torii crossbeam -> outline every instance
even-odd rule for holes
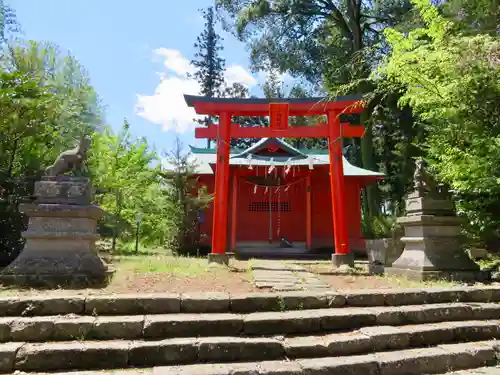
[[[348,234],[345,217],[344,188],[344,177],[342,157],[342,138],[363,137],[364,127],[340,122],[341,115],[361,113],[363,108],[360,96],[352,96],[340,97],[330,100],[323,98],[289,99],[247,99],[213,98],[184,95],[186,103],[200,115],[218,116],[219,120],[217,125],[213,124],[195,130],[196,138],[216,139],[216,159],[214,209],[212,247],[212,260],[226,262],[228,210],[229,162],[231,138],[328,138],[329,142],[330,176],[335,254],[334,258],[336,264],[353,264],[353,259],[349,249]],[[245,127],[232,123],[232,116],[270,116],[270,127]],[[326,115],[328,119],[327,123],[314,126],[289,126],[289,116],[317,116]]]

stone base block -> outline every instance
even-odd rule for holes
[[[93,189],[88,178],[83,177],[61,176],[57,176],[53,177],[49,176],[44,176],[41,181],[35,183],[34,193],[37,203],[87,205],[90,203]]]
[[[400,276],[405,277],[411,280],[424,281],[432,281],[439,280],[463,282],[483,282],[491,280],[491,272],[487,271],[469,271],[449,270],[429,271],[408,269],[392,267],[385,267],[385,274],[391,276]]]
[[[332,262],[335,267],[340,267],[338,266],[346,265],[350,267],[354,267],[354,254],[350,253],[348,254],[333,254],[332,257]]]
[[[24,287],[47,288],[54,288],[58,287],[71,288],[104,287],[109,282],[114,272],[110,269],[98,255],[89,251],[65,251],[42,249],[35,249],[25,248],[21,254],[8,266],[1,271],[0,276],[0,282],[5,285]]]
[[[373,264],[369,264],[368,267],[368,273],[371,275],[384,275],[385,270],[385,266],[383,265]]]
[[[42,274],[31,275],[27,274],[0,274],[0,283],[5,286],[13,286],[21,288],[28,288],[51,289],[62,288],[73,289],[96,288],[102,288],[107,286],[114,273],[114,270],[109,270],[103,275],[94,275],[78,274],[64,275]]]
[[[228,265],[230,260],[234,257],[234,253],[212,253],[208,254],[208,264],[213,263],[225,265],[227,266]]]

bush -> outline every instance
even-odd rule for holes
[[[367,223],[364,219],[362,228],[363,236],[368,239],[389,238],[397,238],[401,237],[401,233],[403,229],[401,225],[397,223],[397,217],[392,215],[380,215],[372,218],[372,221]]]

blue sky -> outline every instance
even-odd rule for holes
[[[9,0],[8,4],[15,9],[25,37],[29,39],[51,41],[70,51],[87,69],[93,85],[107,107],[106,120],[115,128],[119,127],[125,117],[130,120],[133,135],[144,136],[158,149],[169,149],[178,132],[185,144],[205,144],[204,140],[194,140],[191,121],[192,115],[182,102],[182,92],[197,94],[197,85],[184,76],[190,69],[188,62],[195,53],[193,43],[203,28],[204,22],[198,10],[212,4],[213,0],[144,0],[140,2],[111,0],[87,0],[83,1],[69,0]],[[229,83],[237,81],[248,85],[252,92],[260,94],[260,85],[265,79],[264,75],[251,75],[248,70],[248,55],[244,45],[228,34],[222,32],[224,39],[224,56],[228,68],[226,75]]]

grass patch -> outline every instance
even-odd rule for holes
[[[454,282],[446,280],[434,280],[424,281],[412,280],[402,276],[394,276],[382,275],[380,276],[373,276],[378,280],[383,281],[391,285],[391,287],[400,288],[417,288],[446,287],[450,287],[459,285],[459,283]]]
[[[146,273],[161,273],[170,274],[175,276],[192,277],[200,276],[207,273],[225,269],[225,267],[218,265],[209,265],[205,258],[184,257],[168,255],[156,255],[152,256],[139,256],[132,259],[128,258],[121,261],[117,264],[117,274],[123,272]]]
[[[482,270],[483,269],[500,269],[500,255],[496,254],[491,254],[490,252],[485,259],[477,260],[476,263],[478,263]]]

